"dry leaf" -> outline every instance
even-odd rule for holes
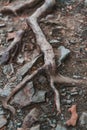
[[[71,118],[65,123],[69,126],[75,126],[77,122],[78,118],[78,115],[76,111],[76,105],[72,105],[72,107],[67,110],[70,112],[71,112]]]

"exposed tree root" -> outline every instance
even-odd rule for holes
[[[39,68],[30,75],[28,75],[21,81],[23,82],[21,82],[14,88],[12,92],[4,101],[2,100],[3,107],[6,109],[10,110],[14,116],[15,113],[15,108],[10,105],[7,104],[9,100],[10,100],[13,95],[15,95],[15,93],[19,91],[23,86],[35,76],[37,75],[35,74],[37,74],[44,69],[45,69],[45,66],[41,66],[43,67]]]
[[[25,8],[29,7],[30,8],[35,5],[42,0],[29,0],[27,1],[22,1],[18,4],[19,3],[13,3],[7,6],[4,6],[0,11],[2,13],[11,12],[15,15],[17,15],[17,11],[18,11]],[[8,1],[10,2],[11,0]]]
[[[32,30],[35,35],[36,39],[36,44],[40,47],[42,54],[43,52],[44,58],[44,65],[36,70],[30,75],[25,77],[22,82],[19,83],[13,90],[11,94],[5,101],[3,105],[5,108],[10,110],[13,114],[15,113],[15,109],[11,106],[7,104],[8,102],[15,93],[21,89],[24,85],[25,84],[35,76],[39,72],[44,69],[45,70],[47,75],[49,78],[50,85],[53,90],[55,94],[55,102],[57,109],[58,112],[60,112],[60,101],[59,94],[57,90],[54,85],[54,82],[70,84],[79,84],[84,82],[81,80],[75,80],[71,78],[65,77],[59,74],[57,76],[56,71],[55,54],[54,54],[52,46],[50,45],[46,39],[46,38],[40,27],[38,23],[38,18],[48,10],[54,6],[56,2],[54,1],[56,0],[45,0],[44,4],[35,11],[31,16],[26,19],[26,21],[28,25],[29,26],[30,26]],[[7,6],[7,7],[2,9],[1,12],[3,11],[6,12],[4,11],[9,10],[11,11],[15,14],[18,13],[16,12],[22,8],[27,7],[25,6],[32,7],[30,6],[37,3],[35,2],[39,2],[41,0],[30,0],[30,1],[26,3],[27,2],[21,3],[22,4],[17,6],[11,7],[13,6]],[[17,36],[16,40],[14,38],[14,41],[12,45],[8,48],[6,52],[10,52],[8,51],[11,50],[13,44],[13,46],[18,42],[21,41],[22,36],[23,32],[22,33],[22,34],[18,36]]]
[[[14,56],[16,53],[18,49],[18,47],[21,42],[24,33],[24,30],[19,30],[16,34],[15,38],[14,39],[13,42],[10,44],[10,46],[9,46],[4,51],[0,53],[0,64],[3,64],[7,62],[12,55],[12,53],[14,51]],[[14,48],[14,47],[16,47]],[[15,48],[16,48],[16,49]],[[15,49],[15,50],[14,50]],[[10,55],[11,54],[11,55]]]

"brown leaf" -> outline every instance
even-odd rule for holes
[[[76,111],[76,105],[72,105],[72,107],[67,110],[70,112],[71,112],[71,118],[65,123],[69,126],[76,126],[77,121],[78,119],[78,115]]]

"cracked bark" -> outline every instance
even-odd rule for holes
[[[26,21],[28,25],[29,26],[30,26],[34,34],[36,39],[36,44],[40,47],[42,54],[43,52],[44,58],[44,65],[36,70],[30,75],[25,77],[13,90],[10,96],[8,97],[7,98],[3,103],[4,108],[9,109],[14,115],[15,113],[15,108],[14,108],[11,106],[7,104],[9,100],[10,100],[12,96],[14,96],[16,92],[20,90],[24,85],[24,84],[30,80],[35,76],[36,76],[36,74],[40,72],[44,69],[45,70],[47,75],[49,78],[50,85],[53,90],[55,94],[55,102],[57,110],[58,112],[62,111],[60,109],[60,102],[59,93],[57,89],[55,88],[54,83],[54,82],[58,82],[59,84],[63,83],[68,84],[81,84],[85,82],[82,80],[77,80],[67,77],[65,77],[61,75],[56,73],[56,66],[55,59],[55,55],[53,51],[53,48],[52,47],[46,39],[46,38],[38,23],[38,18],[40,18],[47,10],[52,9],[52,8],[55,4],[56,3],[55,0],[45,0],[44,4],[37,9],[33,14],[26,19]],[[10,11],[9,10],[15,14],[17,14],[17,11],[21,9],[22,8],[26,7],[26,3],[26,2],[24,2],[25,4],[24,4],[20,6],[20,5],[13,8],[11,7],[13,6],[7,6],[7,8],[2,8],[1,12],[5,12],[6,10]],[[28,3],[28,5],[29,7],[34,4],[35,5],[36,0],[30,0]],[[37,0],[37,4],[39,1],[41,0]]]

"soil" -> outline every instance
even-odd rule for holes
[[[82,79],[87,77],[87,17],[87,9],[82,1],[79,5],[77,0],[76,2],[67,4],[60,5],[59,2],[53,9],[51,13],[41,19],[39,23],[44,32],[46,37],[49,42],[52,40],[59,40],[59,42],[55,44],[56,43],[52,43],[52,44],[54,51],[61,45],[69,49],[70,49],[71,53],[70,54],[67,58],[57,70],[57,71],[66,76],[72,77],[75,78],[82,78]],[[40,119],[41,129],[42,130],[49,130],[53,127],[51,125],[57,126],[55,125],[59,123],[63,125],[70,117],[70,113],[68,112],[68,108],[75,104],[77,105],[77,110],[79,117],[79,119],[82,112],[87,111],[87,85],[71,86],[60,85],[56,84],[56,89],[57,87],[60,93],[61,103],[61,114],[59,115],[56,114],[56,110],[54,100],[54,96],[53,92],[49,86],[48,80],[44,83],[40,84],[39,79],[43,74],[34,78],[34,85],[37,90],[46,90],[47,92],[46,98],[46,102],[42,103],[34,104],[31,105],[20,110],[20,109],[16,106],[17,112],[16,116],[14,117],[9,117],[7,116],[11,114],[3,108],[5,112],[5,116],[9,118],[8,119],[8,124],[7,124],[5,129],[8,130],[12,129],[10,126],[12,121],[13,123],[13,129],[16,130],[18,124],[19,122],[20,126],[23,121],[23,117],[28,113],[31,108],[36,107],[41,111]],[[0,28],[0,32],[3,32],[3,35],[0,34],[0,40],[4,41],[0,43],[0,48],[9,46],[10,42],[6,43],[7,35],[8,33],[11,28],[13,28],[13,32],[18,30],[21,28],[26,26],[25,18],[32,13],[32,10],[32,9],[24,9],[23,11],[19,12],[17,17],[12,14],[8,14],[8,13],[3,15],[3,20],[0,19],[0,24],[4,22],[6,26]],[[28,53],[33,53],[33,50],[36,48],[35,43],[35,38],[30,28],[29,30],[27,30],[24,37],[22,41],[22,45],[20,48],[19,55],[20,53],[23,57],[25,53],[25,51]],[[3,69],[4,65],[0,65],[0,79],[2,82],[2,86],[0,85],[2,87],[13,77],[8,77],[3,73]],[[14,73],[12,76],[14,77],[17,71],[17,69],[21,67],[25,63],[21,64],[17,63],[17,58],[15,57],[14,59],[9,61],[8,64],[12,63],[14,67]],[[82,127],[79,120],[78,119],[77,125],[74,127],[67,127],[66,126],[67,130],[87,130],[86,126]],[[43,64],[43,60],[41,58],[34,66],[31,71],[32,71],[42,64]],[[0,1],[0,8],[7,3],[6,2],[6,1]],[[56,62],[58,65],[58,58],[56,55]],[[21,111],[22,115],[22,117],[18,112],[19,110]],[[77,94],[72,94],[73,92],[74,90]],[[34,11],[39,5],[33,9],[33,12]],[[27,47],[27,50],[22,48],[24,48]],[[51,124],[50,126],[50,122],[51,120]]]

